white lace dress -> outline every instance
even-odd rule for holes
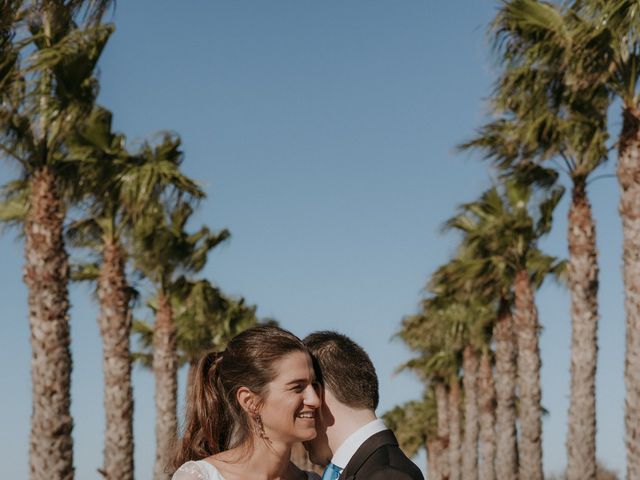
[[[172,480],[224,480],[224,479],[218,470],[211,464],[203,460],[198,461],[190,461],[185,463],[179,467],[172,477]]]
[[[190,461],[185,463],[179,467],[172,477],[172,480],[225,480],[217,469],[210,463],[204,460],[198,461]],[[320,478],[317,474],[310,472],[305,472],[309,480],[316,480]]]

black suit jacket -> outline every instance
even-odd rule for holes
[[[425,480],[420,470],[400,449],[396,438],[392,431],[384,430],[373,435],[362,444],[355,453],[340,475],[339,480]]]

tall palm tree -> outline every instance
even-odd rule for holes
[[[504,180],[503,192],[494,187],[483,194],[480,200],[460,207],[460,213],[448,221],[448,227],[461,230],[465,235],[464,242],[467,247],[486,257],[496,271],[511,278],[514,298],[514,322],[518,352],[517,357],[520,429],[518,474],[520,478],[543,479],[542,463],[541,424],[540,355],[538,343],[539,325],[533,294],[534,288],[540,285],[547,274],[562,271],[562,264],[552,257],[544,255],[537,247],[538,240],[550,231],[553,211],[564,191],[560,188],[553,189],[535,205],[532,200],[532,188],[519,177]],[[537,170],[535,175],[550,174],[548,172]]]
[[[478,450],[479,424],[478,397],[478,376],[479,360],[477,352],[473,345],[469,344],[464,347],[462,366],[463,370],[464,404],[464,426],[463,449],[464,454],[462,458],[463,463],[462,468],[462,476],[463,480],[478,480]]]
[[[493,331],[495,342],[495,371],[496,415],[495,429],[496,433],[495,471],[497,480],[505,480],[511,478],[516,478],[518,467],[518,448],[517,448],[515,395],[516,387],[516,366],[515,362],[517,351],[511,309],[507,301],[501,299],[499,303],[496,320]]]
[[[473,299],[488,306],[492,311],[487,328],[491,330],[491,334],[495,347],[495,390],[493,386],[492,371],[486,369],[486,360],[480,383],[482,387],[480,403],[485,402],[484,414],[481,418],[480,451],[483,455],[481,474],[491,476],[490,472],[495,465],[495,474],[498,479],[513,479],[517,474],[518,464],[516,428],[516,341],[513,329],[513,321],[511,312],[513,279],[503,270],[496,268],[492,261],[492,254],[486,251],[478,251],[464,247],[464,242],[455,258],[440,268],[431,276],[430,288],[438,295],[452,295],[463,299]],[[494,400],[496,404],[495,419],[495,429],[492,423],[487,424],[488,414],[493,407]],[[484,359],[488,354],[486,346],[482,348]],[[495,435],[492,445],[492,430]],[[487,440],[490,445],[482,445]]]
[[[51,1],[36,2],[3,2],[2,13],[3,32],[7,31],[6,22],[13,18],[17,21],[8,27],[9,36],[4,35],[2,49],[11,54],[2,58],[0,96],[0,150],[3,156],[16,161],[20,167],[23,187],[27,190],[27,206],[23,224],[25,243],[24,281],[28,289],[29,320],[32,355],[31,368],[33,406],[31,420],[29,458],[31,479],[69,479],[74,476],[72,434],[73,422],[70,412],[70,388],[71,362],[68,314],[68,259],[63,238],[63,223],[68,199],[80,181],[73,162],[65,162],[65,142],[75,126],[90,110],[97,92],[93,73],[101,52],[112,30],[111,26],[98,24],[109,2]],[[27,60],[19,53],[20,46],[31,45],[34,51]],[[84,24],[77,18],[83,7],[88,15]],[[13,49],[7,47],[7,41],[13,41]],[[18,43],[8,38],[21,38]]]
[[[595,439],[596,426],[595,407],[595,378],[597,355],[598,293],[598,269],[595,227],[587,191],[588,180],[606,158],[606,114],[610,101],[610,95],[600,80],[608,57],[597,54],[594,46],[601,44],[604,38],[601,31],[570,8],[566,9],[536,0],[507,0],[501,7],[493,24],[499,57],[504,67],[496,86],[494,98],[496,109],[502,118],[482,130],[478,146],[489,149],[486,155],[502,167],[509,168],[518,164],[559,160],[561,169],[566,172],[571,181],[572,189],[568,220],[568,236],[569,252],[568,281],[571,295],[572,336],[571,359],[571,387],[567,443],[569,480],[594,478],[596,470]],[[490,145],[493,134],[512,139],[511,148],[496,152]]]
[[[479,344],[487,341],[486,332],[490,317],[490,308],[472,299],[465,299],[452,291],[440,290],[440,284],[432,281],[429,286],[432,296],[422,302],[422,313],[404,318],[399,336],[414,350],[420,352],[421,356],[405,365],[415,371],[434,386],[439,421],[438,427],[443,446],[439,451],[448,457],[448,466],[437,468],[443,476],[453,479],[476,479],[478,475],[477,445],[478,439],[477,374],[477,353]],[[464,450],[461,435],[461,422],[462,392],[459,376],[459,367],[463,367],[464,403]],[[440,282],[447,282],[441,272],[450,265],[446,264],[434,276]]]
[[[517,340],[514,330],[512,313],[514,301],[514,269],[505,267],[506,246],[495,243],[513,237],[513,232],[501,230],[495,225],[489,226],[489,216],[483,210],[482,203],[489,193],[497,194],[497,189],[492,189],[479,201],[460,206],[460,213],[445,223],[445,229],[455,228],[464,234],[457,256],[434,273],[431,280],[431,290],[440,295],[451,295],[478,303],[490,311],[488,325],[478,324],[487,331],[480,331],[486,340],[477,344],[484,358],[483,397],[485,403],[484,414],[484,431],[481,437],[482,441],[488,441],[490,445],[480,445],[485,456],[482,462],[484,467],[483,474],[491,477],[495,465],[495,475],[500,479],[516,478],[518,469],[518,450],[516,434],[516,384]],[[549,173],[543,170],[533,169],[525,174],[528,181],[534,181],[541,185],[550,182]],[[491,377],[490,354],[487,344],[490,338],[495,343],[495,385]],[[536,278],[543,278],[548,271],[544,264],[535,267],[531,274]],[[494,431],[486,422],[491,415],[494,399],[496,403]],[[556,192],[549,200],[556,198],[560,192]],[[552,270],[561,270],[559,266]]]
[[[449,427],[449,441],[450,480],[460,480],[462,477],[462,467],[461,463],[462,459],[461,414],[462,394],[460,384],[460,379],[456,374],[449,377],[448,419]]]
[[[493,388],[493,378],[492,367],[489,359],[491,338],[490,331],[495,312],[487,305],[480,303],[476,303],[471,311],[473,316],[463,353],[462,364],[463,368],[464,408],[464,431],[462,475],[463,480],[481,480],[494,477],[495,445],[493,407],[495,400],[495,392]]]
[[[617,144],[618,156],[617,175],[621,193],[619,208],[623,229],[623,277],[625,288],[626,335],[625,370],[626,399],[625,404],[625,440],[627,452],[627,479],[640,479],[640,447],[637,442],[640,437],[640,336],[640,306],[636,300],[640,294],[640,271],[638,265],[640,254],[640,243],[638,234],[640,226],[640,94],[638,87],[640,76],[640,13],[636,2],[631,0],[591,0],[583,2],[574,2],[573,8],[589,20],[588,27],[597,34],[600,41],[574,53],[579,58],[596,56],[605,60],[596,71],[601,75],[600,80],[612,94],[622,101],[622,125]],[[583,72],[578,71],[575,76],[584,76]]]
[[[480,463],[478,480],[492,480],[496,479],[495,470],[496,446],[495,421],[495,415],[496,393],[489,348],[485,348],[482,352],[479,366],[478,381],[479,425],[479,449]]]
[[[458,333],[456,347],[460,355],[463,374],[462,379],[464,390],[464,433],[461,477],[465,480],[476,480],[478,476],[479,409],[478,396],[479,385],[478,380],[479,354],[490,349],[491,335],[490,337],[491,324],[495,317],[493,308],[483,299],[478,296],[478,292],[460,284],[462,272],[461,266],[465,261],[463,248],[453,260],[439,268],[432,276],[429,287],[432,293],[450,299],[451,303],[445,311],[448,317],[442,320],[447,323],[452,324]],[[453,397],[457,396],[457,387],[453,384],[450,392]],[[425,301],[422,306],[429,312],[429,301]],[[493,458],[489,459],[482,459],[493,464]],[[430,334],[425,331],[424,335]]]
[[[437,432],[439,445],[437,449],[439,456],[435,458],[435,463],[443,479],[450,479],[451,473],[450,456],[450,436],[449,413],[447,390],[446,384],[443,379],[437,377],[434,379],[437,411]]]
[[[435,396],[437,419],[437,439],[438,445],[433,449],[439,454],[433,459],[435,467],[442,479],[451,479],[459,470],[459,462],[452,466],[452,460],[458,459],[459,451],[459,445],[451,445],[451,424],[448,387],[451,378],[456,378],[459,364],[450,342],[452,329],[442,321],[442,316],[435,314],[428,315],[423,313],[405,317],[398,335],[411,349],[419,353],[419,356],[400,366],[398,370],[409,369],[416,373],[425,384],[432,386]],[[429,331],[431,335],[423,335],[425,330]]]
[[[81,246],[94,247],[100,257],[97,268],[75,272],[83,279],[97,280],[97,296],[100,307],[98,322],[103,343],[104,398],[105,417],[104,458],[101,471],[106,478],[132,479],[134,474],[133,411],[133,395],[131,381],[131,353],[129,343],[131,331],[131,314],[130,310],[131,290],[125,271],[128,255],[126,248],[127,236],[150,202],[175,190],[197,197],[203,196],[199,188],[179,171],[181,156],[168,154],[173,151],[169,146],[175,143],[172,138],[165,138],[164,145],[154,150],[143,148],[141,155],[131,155],[126,150],[124,136],[113,134],[111,126],[111,113],[100,107],[95,107],[90,116],[70,141],[68,157],[89,165],[83,170],[87,191],[85,197],[85,217],[74,222],[69,231],[72,243]]]
[[[154,480],[169,479],[169,474],[166,470],[166,463],[170,455],[172,443],[177,434],[177,373],[178,367],[177,344],[177,329],[171,301],[172,291],[180,288],[185,274],[199,272],[205,265],[209,251],[230,236],[226,229],[214,234],[206,226],[191,235],[185,231],[186,224],[193,212],[191,205],[180,197],[176,204],[167,208],[167,204],[159,202],[145,211],[144,221],[138,224],[134,233],[134,260],[137,267],[153,284],[156,290],[154,301],[155,317],[153,341],[153,367],[156,384],[155,400],[156,406],[156,457],[154,465]]]

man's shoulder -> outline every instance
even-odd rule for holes
[[[359,477],[376,480],[381,479],[414,480],[424,480],[422,473],[418,467],[407,457],[397,445],[385,445],[380,447],[365,461],[360,470],[355,477]]]
[[[420,472],[409,472],[395,468],[390,467],[386,467],[369,472],[365,475],[368,480],[424,480],[424,478]]]

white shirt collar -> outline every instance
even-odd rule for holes
[[[387,430],[387,427],[381,419],[375,419],[357,430],[347,437],[343,443],[339,447],[334,454],[331,462],[342,469],[344,469],[360,446],[369,438],[380,431]]]

